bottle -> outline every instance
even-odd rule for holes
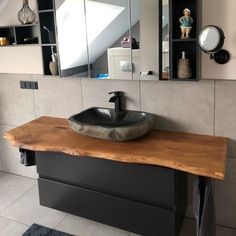
[[[55,53],[54,52],[53,46],[51,46],[51,50],[52,54],[51,55],[52,61],[49,62],[49,68],[52,75],[54,76],[58,75],[58,65],[57,58],[57,54]]]
[[[184,55],[186,54],[185,51],[182,51],[182,58],[178,60],[178,71],[177,75],[179,79],[190,79],[192,77],[192,73],[191,69],[190,60],[185,58],[187,57]]]

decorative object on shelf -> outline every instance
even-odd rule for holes
[[[24,40],[24,44],[38,44],[38,37],[34,37],[30,38],[31,37],[27,38],[24,38],[23,42]]]
[[[6,37],[0,37],[0,46],[5,46],[10,44],[9,39]]]
[[[52,61],[49,62],[49,67],[51,74],[55,76],[56,75],[58,75],[58,66],[57,55],[58,54],[54,53],[54,48],[55,47],[51,46],[51,50],[52,54],[51,53]]]
[[[225,64],[229,61],[231,57],[229,52],[226,50],[222,49],[222,48],[224,44],[224,40],[225,38],[223,30],[220,27],[212,25],[207,25],[209,26],[204,27],[201,32],[198,39],[199,45],[200,47],[205,53],[210,54],[210,59],[214,59],[216,63],[221,64]]]
[[[43,26],[43,29],[47,31],[48,33],[48,42],[51,43],[55,43],[56,39],[55,41],[55,35],[54,31],[51,31],[47,28],[49,27]]]
[[[126,48],[139,49],[139,42],[137,42],[135,38],[128,36],[129,37],[124,37],[122,41],[121,42],[121,46],[122,48]]]
[[[182,58],[180,60],[179,58],[178,65],[178,78],[181,79],[190,79],[192,77],[192,73],[191,69],[190,60],[188,59],[186,59],[185,54],[186,54],[183,50],[182,54]]]
[[[30,9],[28,2],[28,0],[23,0],[23,5],[22,9],[18,12],[18,20],[23,24],[32,24],[34,23],[36,19],[36,15],[33,10]]]
[[[187,8],[186,7],[183,11],[183,15],[184,14],[180,19],[179,17],[179,21],[181,24],[180,29],[181,27],[181,39],[187,39],[191,37],[189,36],[192,28],[193,18],[189,15],[191,15],[191,11]]]

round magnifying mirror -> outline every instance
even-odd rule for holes
[[[202,50],[207,53],[211,53],[215,52],[219,50],[223,47],[225,37],[223,32],[219,27],[212,25],[210,25],[203,28],[199,36],[199,44]]]

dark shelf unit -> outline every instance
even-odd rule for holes
[[[0,37],[5,37],[9,38],[10,44],[10,45],[14,45],[33,44],[38,44],[39,42],[39,28],[38,24],[31,24],[27,25],[17,25],[0,27]]]
[[[170,3],[170,45],[170,65],[171,71],[170,76],[170,80],[177,81],[198,81],[200,78],[201,64],[200,55],[200,51],[198,45],[197,39],[201,25],[201,0],[179,0],[178,3],[174,0],[171,0]],[[191,12],[191,16],[194,21],[192,25],[192,28],[189,39],[181,39],[181,33],[179,19],[183,15],[183,11],[185,8],[189,8]],[[191,64],[192,76],[190,79],[178,79],[177,72],[178,74],[178,61],[182,56],[182,51],[186,51],[186,58],[190,59]]]
[[[48,1],[42,0],[38,0],[38,9],[39,21],[40,29],[41,41],[42,53],[43,61],[44,75],[51,75],[50,69],[49,68],[49,64],[51,60],[52,62],[52,52],[51,47],[53,47],[54,51],[54,53],[58,53],[56,36],[55,15],[55,8],[54,1],[52,0],[46,0]],[[47,33],[49,32],[42,27],[46,26],[50,31],[50,33]],[[59,65],[58,63],[58,67],[59,69]]]
[[[44,74],[45,75],[51,75],[50,69],[49,68],[49,64],[51,60],[52,62],[52,59],[51,54],[52,56],[51,50],[51,46],[53,46],[55,54],[56,52],[57,54],[57,47],[56,47],[53,45],[49,46],[49,45],[46,46],[42,45],[43,62]]]
[[[50,12],[52,11],[48,12],[39,12],[40,27],[41,35],[42,44],[54,44],[56,43],[55,36],[55,31],[54,16],[54,12]],[[55,37],[50,37],[48,31],[43,28],[44,26],[47,27],[54,36]]]
[[[30,42],[35,44],[39,43],[39,34],[38,25],[32,25],[27,27],[23,26],[16,26],[15,28],[16,40],[16,44],[28,44]],[[29,41],[25,41],[27,38],[32,40]]]
[[[48,10],[52,10],[54,9],[54,5],[52,0],[45,0],[47,1],[43,0],[38,0],[38,10],[41,11]]]

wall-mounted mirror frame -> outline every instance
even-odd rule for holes
[[[152,0],[148,1],[142,0],[77,0],[75,5],[75,0],[55,0],[59,50],[62,75],[66,75],[65,71],[72,70],[79,76],[103,79],[144,80],[168,79],[169,61],[169,44],[168,40],[169,34],[169,29],[168,25],[169,19],[169,14],[168,0]],[[77,42],[86,41],[86,47],[83,42],[84,55],[83,62],[77,64],[69,62],[66,65],[65,58],[72,59],[77,55],[80,55],[81,45],[71,42],[75,38]],[[87,29],[83,29],[84,35],[75,31],[76,25],[72,26],[73,18],[75,23],[80,20],[80,30],[82,22]],[[138,47],[131,46],[124,42],[125,38],[134,38],[137,43]],[[76,9],[80,6],[80,19],[72,16],[76,14]],[[71,10],[73,12],[69,13],[69,5],[74,4]],[[164,26],[166,32],[161,32]],[[70,58],[68,51],[73,54]],[[64,27],[60,24],[64,21]],[[95,30],[91,27],[95,25]],[[65,42],[67,38],[70,42]],[[101,14],[106,12],[110,14]],[[84,62],[87,58],[87,64]],[[73,28],[73,31],[68,30]]]

